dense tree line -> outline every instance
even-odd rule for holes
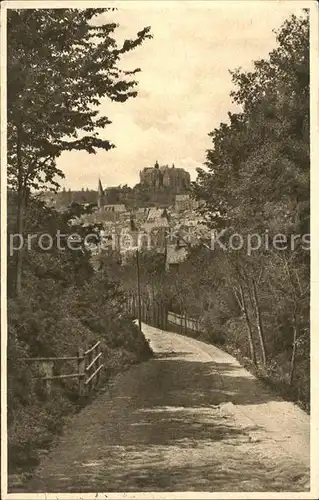
[[[291,386],[302,371],[307,370],[299,388],[301,392],[309,390],[309,310],[310,284],[309,262],[310,160],[309,101],[309,19],[306,11],[302,17],[291,16],[277,33],[278,46],[269,55],[268,59],[256,61],[252,71],[244,72],[239,69],[231,73],[235,88],[230,95],[240,108],[239,113],[229,113],[229,123],[221,125],[210,134],[213,146],[207,153],[206,170],[199,170],[197,182],[194,187],[195,195],[207,202],[203,211],[212,229],[224,228],[223,240],[227,248],[221,257],[211,256],[222,268],[229,287],[232,291],[245,322],[250,356],[255,365],[259,360],[264,368],[274,364],[280,354],[284,359],[279,363],[278,370],[283,368]],[[230,238],[233,233],[239,233],[243,241],[240,250],[229,249]],[[249,246],[249,242],[261,247],[253,251]]]
[[[232,72],[234,87],[230,97],[238,104],[238,112],[228,114],[228,120],[210,133],[212,144],[208,151],[205,168],[198,170],[198,177],[193,186],[193,196],[206,202],[200,209],[209,230],[207,236],[202,236],[197,247],[190,249],[188,257],[178,268],[162,274],[160,280],[145,266],[146,282],[158,283],[156,296],[176,312],[200,319],[203,326],[202,338],[207,341],[220,343],[240,356],[248,359],[252,368],[285,390],[290,396],[308,405],[310,385],[310,336],[309,313],[310,291],[309,247],[310,215],[309,60],[309,20],[306,12],[301,17],[291,16],[277,33],[277,46],[267,58],[255,62],[252,70],[247,72],[238,69]]]

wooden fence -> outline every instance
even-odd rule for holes
[[[203,331],[202,320],[190,317],[186,314],[181,315],[167,310],[165,305],[156,301],[148,300],[141,296],[141,320],[147,324],[154,326],[161,329],[168,330],[170,325],[177,327],[180,333],[188,333],[188,331],[199,332]],[[138,318],[138,299],[136,294],[127,294],[126,301],[126,310],[135,317]]]
[[[167,329],[167,310],[164,304],[155,300],[151,300],[142,296],[141,299],[141,320],[145,323],[156,327],[162,329]],[[136,319],[138,316],[138,298],[136,294],[128,294],[126,298],[126,309],[128,313],[133,315]]]
[[[199,332],[203,331],[203,326],[200,319],[197,319],[189,317],[185,314],[183,315],[177,314],[171,311],[168,311],[167,318],[167,323],[178,327],[181,334],[182,333],[188,333],[188,331]]]
[[[76,356],[20,358],[19,359],[29,363],[38,364],[39,374],[40,375],[33,380],[39,380],[44,382],[45,395],[50,396],[52,388],[52,381],[57,380],[71,379],[72,378],[78,380],[78,390],[79,396],[85,396],[90,394],[98,385],[100,379],[101,371],[103,367],[102,358],[102,352],[100,349],[100,340],[86,350],[79,348]],[[76,372],[68,374],[54,374],[55,362],[65,362],[67,361],[73,361],[76,365]]]

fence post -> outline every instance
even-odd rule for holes
[[[154,299],[153,306],[153,326],[156,327],[157,327],[157,304],[155,300]]]
[[[78,373],[79,391],[79,395],[82,396],[85,394],[85,361],[84,352],[83,348],[79,347],[77,355],[78,359],[77,361],[78,365]]]
[[[142,321],[145,321],[145,307],[144,298],[142,298],[141,301],[141,317]]]
[[[152,324],[152,304],[149,302],[148,301],[147,314],[146,323]]]
[[[40,365],[40,370],[42,375],[45,379],[44,381],[45,393],[46,397],[50,396],[52,387],[52,381],[47,377],[52,377],[53,375],[53,361],[42,361]]]
[[[99,385],[101,373],[101,369],[97,374],[96,379],[96,387],[100,386]],[[97,361],[97,370],[100,367],[101,363],[101,357],[99,357]],[[99,354],[99,352],[101,352],[100,348],[98,346],[97,350],[97,354]]]

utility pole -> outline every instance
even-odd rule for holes
[[[140,277],[139,258],[139,251],[137,248],[136,252],[136,256],[137,274],[137,278],[138,298],[138,319],[139,327],[140,331],[142,331],[141,320],[141,296],[140,281]]]

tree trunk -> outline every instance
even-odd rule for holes
[[[136,310],[137,312],[136,303],[136,296],[134,291],[133,300],[133,304],[132,311],[134,316],[136,316]]]
[[[242,306],[242,310],[244,314],[247,326],[248,338],[249,345],[250,351],[250,356],[251,360],[256,367],[257,363],[255,350],[251,325],[249,317],[248,312],[247,306],[241,282],[240,284],[239,282],[241,300]]]
[[[298,331],[296,319],[294,317],[293,332],[293,337],[292,354],[290,364],[289,385],[292,386],[294,379],[296,364],[297,347]]]
[[[155,298],[154,285],[152,281],[152,303],[151,307],[152,313],[152,317],[151,324],[154,326],[156,326],[156,305]]]
[[[21,295],[22,287],[22,276],[23,254],[23,245],[22,248],[16,250],[16,273],[15,288],[15,292],[16,296]],[[17,213],[17,232],[19,235],[23,235],[23,214],[24,210],[23,207],[21,198],[18,202]]]
[[[17,149],[16,147],[17,155],[18,183],[18,187],[17,194],[18,197],[17,202],[17,223],[16,225],[17,233],[23,237],[24,227],[25,194],[25,191],[23,183],[22,158],[21,130],[21,124],[17,128]],[[16,271],[15,288],[15,292],[16,296],[20,296],[22,289],[22,275],[23,259],[24,241],[21,249],[16,250]]]
[[[168,314],[167,312],[168,310],[165,300],[163,302],[163,329],[166,330],[167,330],[168,327],[167,322],[167,318]]]
[[[267,359],[265,346],[264,335],[262,319],[259,303],[258,298],[256,285],[254,277],[252,277],[252,290],[253,294],[252,294],[255,311],[256,320],[257,324],[257,329],[261,348],[262,362],[264,367],[266,365]]]

